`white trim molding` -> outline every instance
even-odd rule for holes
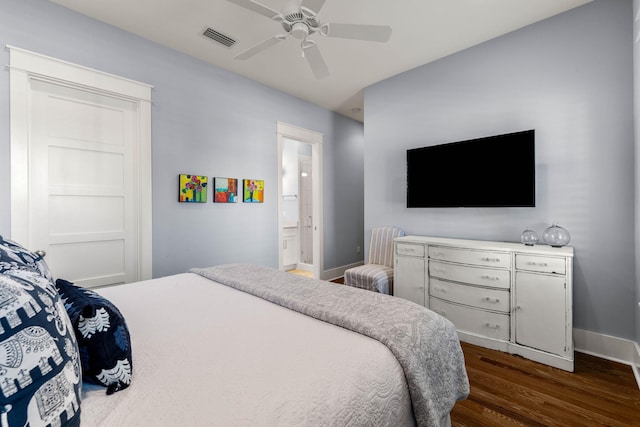
[[[574,344],[575,351],[588,354],[608,360],[628,365],[632,368],[637,383],[640,390],[640,346],[633,341],[626,339],[574,328],[573,330]]]
[[[362,261],[359,262],[323,271],[320,278],[323,280],[330,281],[344,276],[345,271],[351,268],[357,267],[362,265],[365,263]]]
[[[10,53],[10,60],[9,69],[24,72],[33,77],[38,77],[48,80],[54,80],[58,82],[72,82],[73,85],[96,89],[104,93],[111,93],[126,98],[151,102],[151,95],[152,85],[136,81],[100,71],[30,51],[10,45],[5,45]]]
[[[640,344],[633,342],[634,348],[634,364],[633,362],[632,367],[639,389],[640,387]]]

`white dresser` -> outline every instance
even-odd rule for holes
[[[395,268],[394,273],[394,295],[423,305],[451,320],[456,327],[462,341],[515,354],[572,372],[574,363],[572,332],[572,279],[573,247],[555,248],[543,245],[528,246],[518,243],[511,243],[411,236],[394,239]]]

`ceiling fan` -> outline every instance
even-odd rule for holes
[[[326,0],[290,0],[281,13],[253,0],[228,0],[230,2],[271,19],[281,24],[285,32],[271,37],[249,48],[235,56],[236,59],[245,60],[291,36],[301,41],[302,55],[307,61],[313,73],[318,80],[329,76],[329,71],[315,40],[308,38],[313,34],[318,33],[326,37],[330,37],[380,42],[385,42],[389,40],[392,31],[391,26],[330,23],[322,23],[316,18]]]

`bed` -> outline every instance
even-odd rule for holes
[[[422,307],[399,298],[294,275],[259,266],[239,264],[217,266],[161,278],[91,291],[52,277],[42,257],[0,237],[0,398],[0,425],[61,426],[105,427],[170,426],[442,426],[450,424],[449,414],[455,402],[468,396],[469,388],[462,351],[454,326],[446,319]],[[110,338],[127,353],[123,360],[113,354]],[[87,382],[91,377],[105,385]]]
[[[372,323],[393,323],[383,319],[392,303],[400,304],[395,309],[414,311],[417,305],[391,297],[249,265],[231,265],[205,269],[123,286],[102,289],[98,292],[119,307],[131,331],[135,377],[131,387],[107,397],[103,388],[85,384],[82,399],[82,425],[88,427],[143,426],[319,425],[358,426],[448,425],[451,407],[468,393],[468,383],[456,331],[448,321],[420,307],[418,311],[427,316],[430,336],[418,337],[417,344],[421,346],[436,344],[425,353],[433,365],[427,369],[431,378],[426,380],[433,393],[429,393],[426,413],[417,415],[405,370],[417,367],[403,367],[390,349],[378,340],[335,324],[341,320],[320,320],[313,317],[333,317],[332,310],[349,314],[345,323],[355,324],[358,310],[373,310]],[[404,325],[395,332],[412,334],[422,332],[416,325]],[[367,303],[353,308],[353,298]],[[286,295],[277,294],[277,289],[285,289]],[[313,312],[304,314],[294,309]]]

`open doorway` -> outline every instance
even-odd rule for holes
[[[322,261],[322,203],[321,186],[322,134],[284,124],[278,122],[278,160],[279,182],[278,186],[279,268],[286,271],[292,271],[315,278],[320,278]]]

